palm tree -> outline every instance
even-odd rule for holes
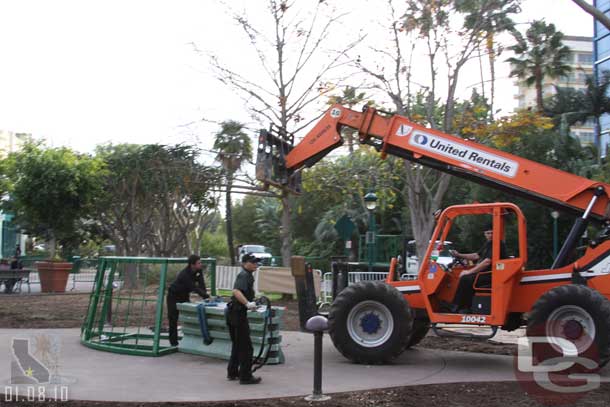
[[[549,117],[553,118],[555,126],[559,129],[560,134],[563,136],[569,136],[569,127],[578,121],[576,117],[580,117],[580,113],[578,113],[580,100],[582,97],[582,92],[573,88],[565,87],[555,86],[555,93],[550,97],[545,100],[544,107],[544,114]]]
[[[252,159],[252,148],[250,139],[247,134],[243,131],[244,125],[235,121],[226,121],[221,123],[221,130],[215,136],[214,148],[217,152],[216,159],[221,163],[225,173],[226,181],[226,217],[225,215],[228,250],[231,265],[235,265],[235,260],[233,242],[231,190],[235,174],[241,167],[244,161]]]
[[[585,81],[586,87],[580,99],[581,113],[580,117],[577,117],[577,121],[583,122],[592,116],[595,120],[595,146],[597,151],[601,151],[601,125],[600,120],[601,116],[610,112],[610,98],[607,93],[610,89],[610,71],[604,71],[601,75],[598,83],[593,75],[587,75]]]
[[[586,75],[585,82],[586,86],[584,90],[576,90],[558,88],[557,93],[553,98],[547,110],[550,115],[559,116],[563,127],[569,126],[579,122],[584,122],[590,118],[595,118],[595,140],[594,144],[597,151],[601,151],[600,147],[600,132],[601,128],[600,121],[601,116],[610,112],[610,97],[607,95],[610,90],[610,71],[604,71],[600,76],[599,81],[596,81],[594,75]]]
[[[530,86],[534,85],[536,90],[536,107],[539,112],[543,112],[543,82],[546,77],[555,78],[567,75],[571,71],[571,67],[566,63],[570,53],[570,47],[563,45],[563,33],[556,31],[554,24],[547,24],[543,21],[538,20],[533,22],[527,31],[525,38],[518,32],[513,33],[517,43],[509,48],[515,53],[516,57],[512,57],[507,60],[513,66],[509,76],[516,76]]]

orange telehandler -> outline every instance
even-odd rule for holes
[[[343,289],[334,300],[329,312],[329,332],[336,348],[351,361],[370,364],[389,361],[420,341],[430,328],[462,324],[514,330],[526,324],[528,336],[542,336],[548,339],[547,347],[534,348],[533,353],[539,359],[570,354],[564,347],[567,339],[580,354],[592,358],[601,366],[610,361],[610,185],[590,180],[482,145],[412,123],[404,117],[365,108],[362,113],[334,104],[297,145],[293,146],[294,137],[271,129],[260,133],[256,166],[257,178],[264,183],[283,187],[298,193],[300,186],[300,169],[313,165],[342,143],[341,127],[358,130],[360,143],[373,146],[384,158],[389,154],[512,193],[578,216],[550,269],[527,270],[527,244],[526,221],[520,209],[512,203],[498,203],[459,205],[448,207],[439,215],[424,258],[420,262],[417,280],[401,281],[396,271],[396,260],[392,259],[387,279],[383,283],[360,282]],[[480,272],[473,284],[473,310],[466,314],[449,312],[442,307],[453,300],[462,271],[469,267],[457,260],[447,267],[435,261],[438,252],[460,219],[468,221],[476,216],[485,216],[491,220],[494,235],[491,263],[491,284],[479,284]],[[574,259],[577,244],[591,221],[600,224],[600,235],[590,242],[581,257]],[[500,247],[506,239],[507,231],[517,234],[518,239],[504,259]]]

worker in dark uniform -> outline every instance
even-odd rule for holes
[[[474,253],[460,253],[454,250],[450,251],[453,257],[465,259],[475,262],[475,265],[470,269],[462,271],[459,278],[459,282],[450,311],[454,313],[457,312],[463,314],[471,313],[472,298],[474,295],[474,289],[473,285],[478,273],[491,271],[491,264],[493,244],[493,226],[490,224],[484,228],[484,233],[486,241],[479,251]],[[480,275],[477,281],[478,286],[482,286],[491,285],[492,277],[490,273]],[[505,245],[503,241],[500,242],[500,259],[507,258]]]
[[[228,372],[227,376],[228,380],[235,380],[239,378],[241,384],[256,384],[261,382],[261,378],[252,376],[252,367],[253,349],[250,334],[250,330],[247,315],[247,311],[256,309],[256,305],[254,301],[254,278],[253,274],[257,269],[259,260],[251,253],[247,253],[242,258],[242,269],[237,276],[234,285],[231,300],[227,306],[227,323],[230,333],[232,343],[231,354],[228,366]]]
[[[177,308],[177,303],[189,302],[190,293],[195,292],[200,295],[203,299],[210,298],[207,293],[202,270],[202,264],[199,256],[195,255],[191,255],[188,259],[188,266],[179,272],[175,280],[170,286],[168,290],[167,303],[169,326],[169,337],[171,346],[178,346],[178,341],[177,326],[178,322],[179,312]]]

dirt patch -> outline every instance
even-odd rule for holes
[[[501,355],[515,355],[518,347],[514,344],[510,344],[498,342],[491,340],[470,339],[460,338],[449,338],[439,337],[429,332],[428,335],[416,346],[432,349],[438,349],[481,353]]]
[[[80,328],[84,320],[89,302],[90,293],[66,293],[64,294],[31,294],[27,295],[7,294],[0,295],[0,327],[5,328],[23,329],[36,328],[46,329],[53,328]]]
[[[35,328],[39,329],[60,328],[80,328],[85,318],[89,302],[90,293],[67,293],[63,294],[0,295],[0,328],[27,329]],[[475,352],[504,355],[513,355],[516,351],[516,346],[511,344],[505,344],[491,340],[475,340],[459,338],[442,338],[430,333],[418,346],[426,348]],[[298,308],[297,302],[293,300],[277,300],[272,305],[285,307],[283,322],[283,330],[290,331],[300,331]]]
[[[301,397],[295,397],[276,399],[250,400],[221,402],[175,403],[129,403],[72,401],[62,402],[46,402],[45,405],[57,405],[71,407],[91,406],[102,407],[116,406],[120,407],[153,406],[192,407],[196,406],[215,407],[268,407],[283,406],[304,407],[308,406],[339,407],[369,406],[374,407],[413,407],[432,406],[455,407],[474,407],[478,406],[491,407],[501,406],[522,407],[539,407],[545,405],[558,405],[557,400],[548,400],[544,405],[524,391],[518,383],[468,383],[460,384],[426,385],[391,388],[368,391],[339,393],[331,395],[331,400],[313,403],[306,401]],[[594,391],[585,394],[569,406],[606,406],[610,401],[610,387],[602,387]],[[9,402],[4,401],[4,396],[0,396],[0,405],[15,405],[32,407],[41,405],[41,402],[28,402],[24,400]]]

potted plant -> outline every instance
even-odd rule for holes
[[[25,143],[21,151],[10,154],[4,164],[5,182],[4,188],[8,193],[9,199],[3,202],[3,210],[14,214],[16,223],[29,234],[42,237],[48,242],[49,259],[36,264],[40,278],[42,292],[61,292],[65,290],[72,264],[63,260],[58,248],[73,240],[78,233],[83,222],[91,213],[95,201],[103,191],[103,179],[106,174],[102,160],[83,154],[78,154],[67,148],[46,148],[40,143]]]
[[[65,292],[70,273],[73,267],[72,263],[59,259],[55,260],[41,261],[35,263],[39,276],[41,287],[41,292],[45,293],[54,292]]]

